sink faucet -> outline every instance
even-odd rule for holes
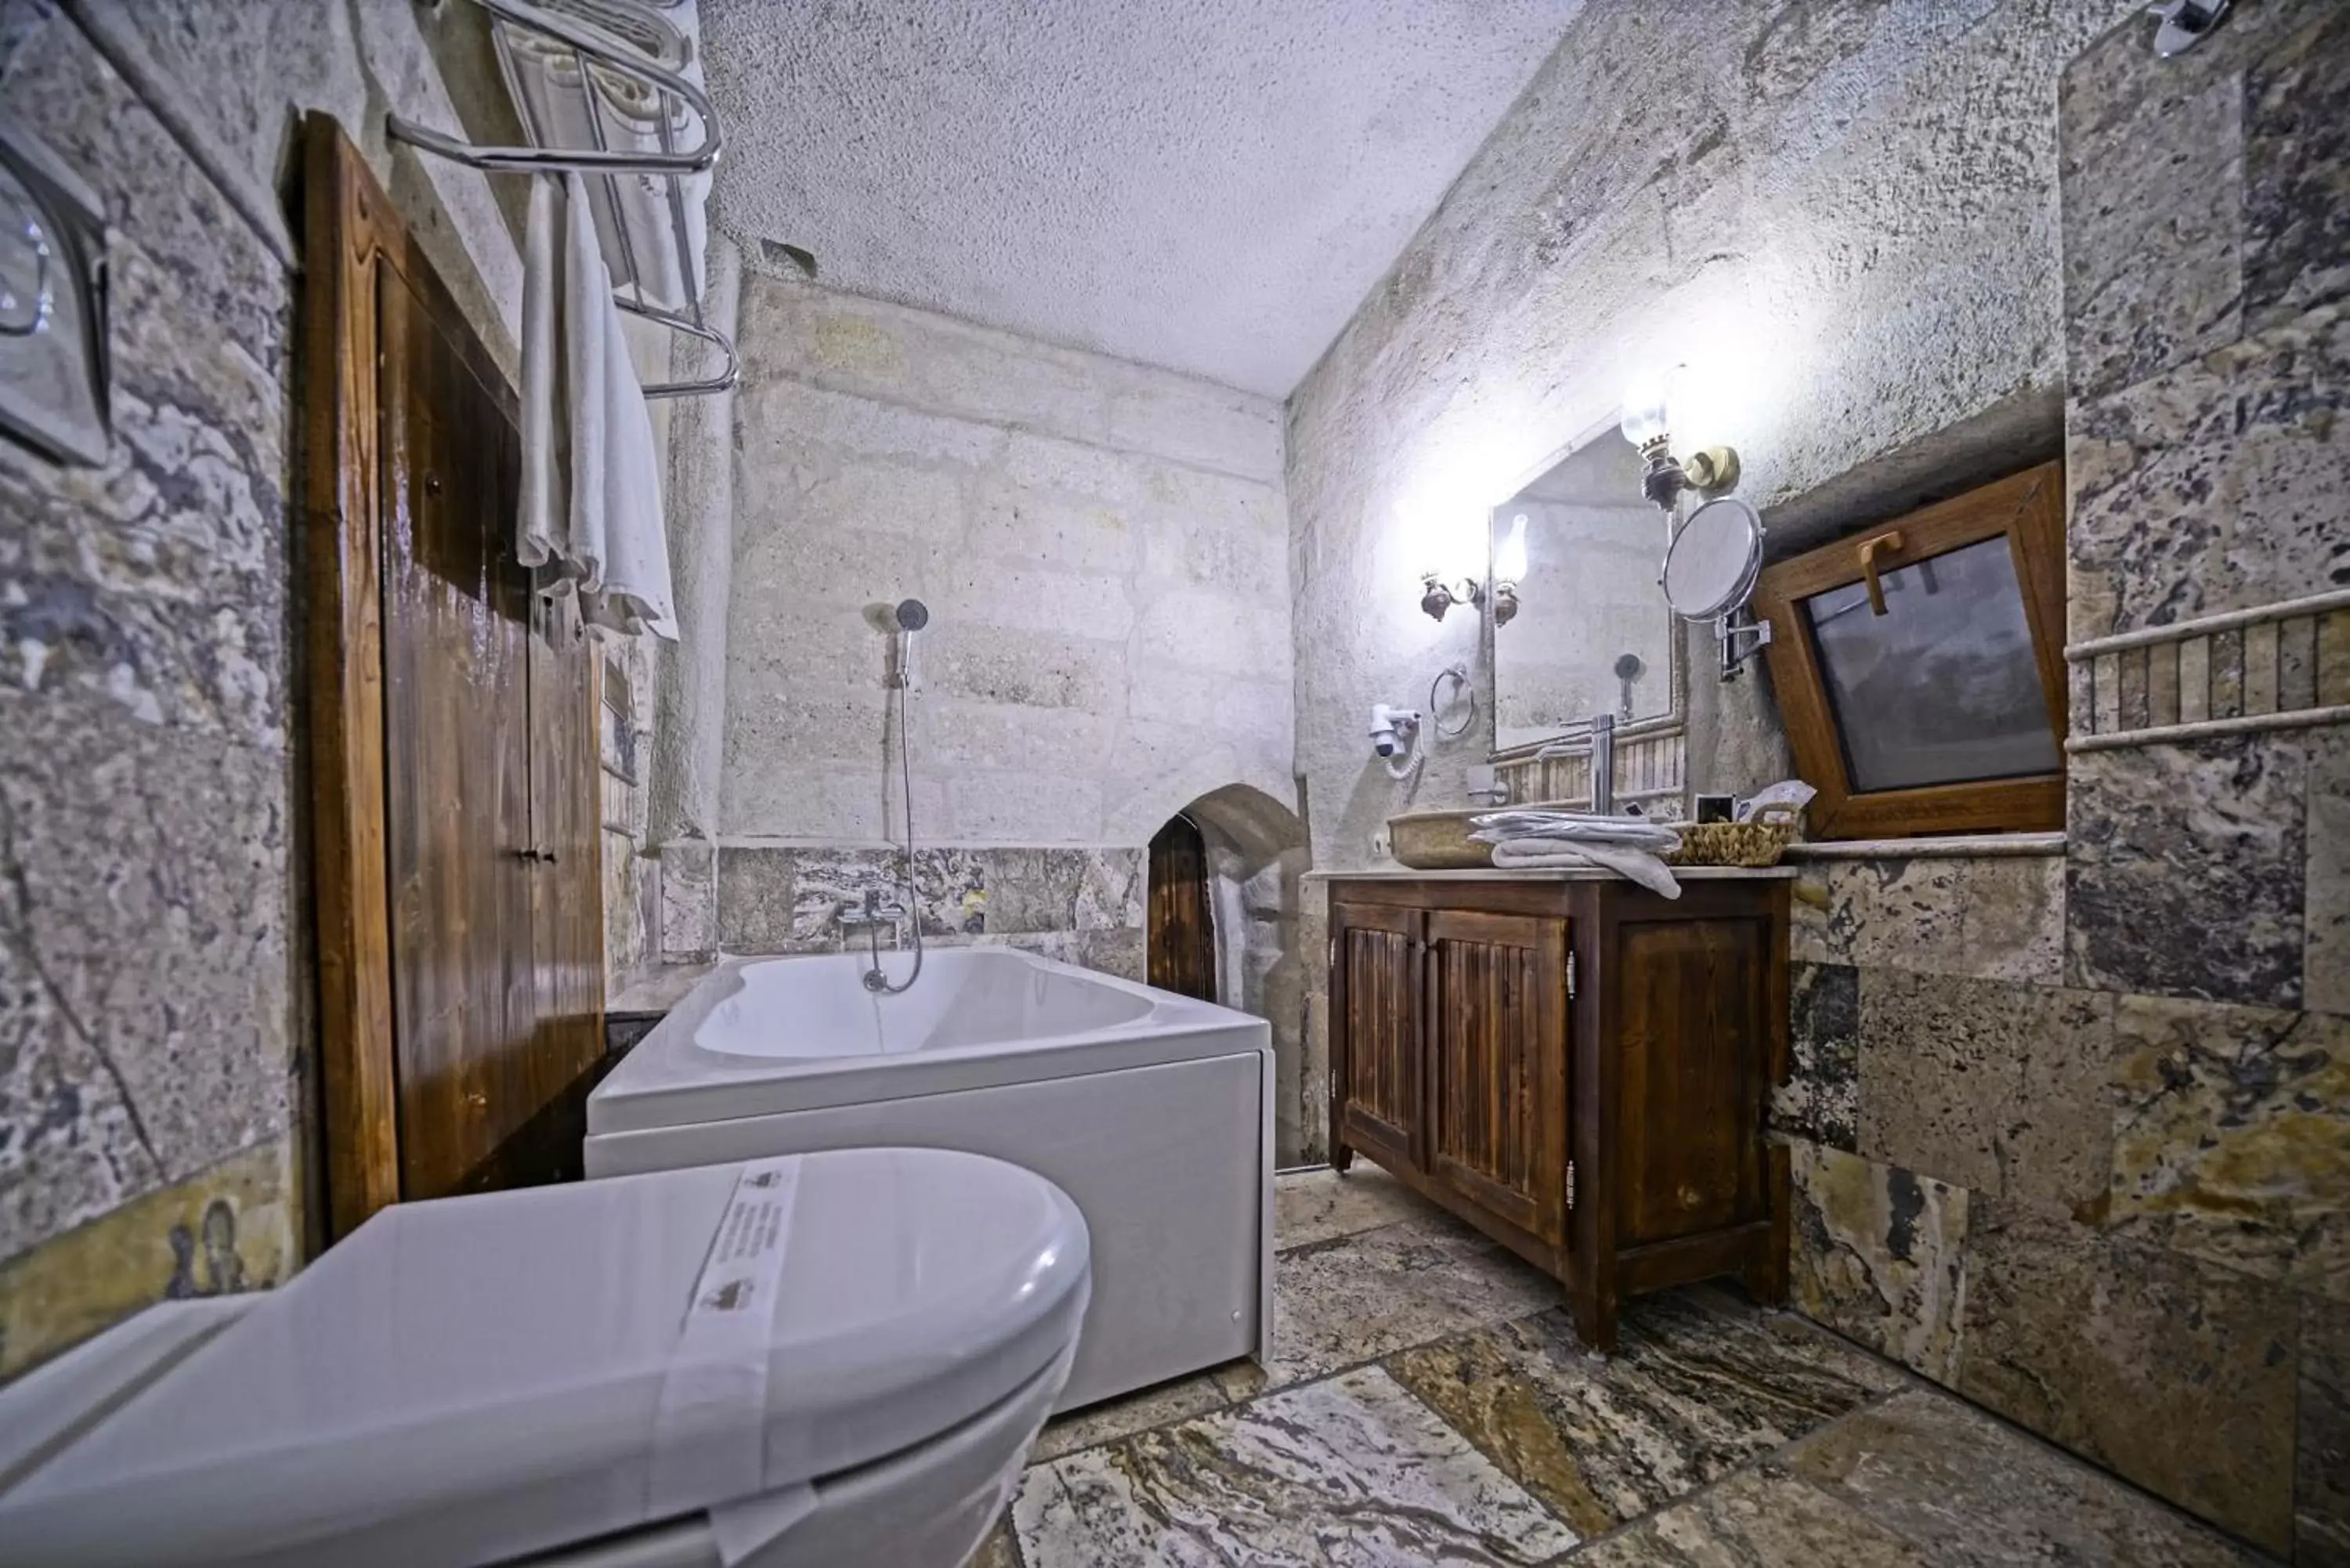
[[[1612,713],[1600,713],[1592,717],[1590,735],[1591,809],[1594,815],[1612,815],[1615,809],[1613,781],[1616,719]]]

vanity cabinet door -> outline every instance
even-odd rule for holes
[[[1430,1176],[1471,1204],[1555,1246],[1565,1241],[1567,1104],[1566,921],[1548,918],[1439,910],[1429,915],[1423,984],[1427,1038],[1426,1163]]]
[[[1417,974],[1424,917],[1419,910],[1341,902],[1334,906],[1332,993],[1334,1098],[1338,1108],[1336,1142],[1345,1149],[1360,1149],[1390,1169],[1419,1167],[1416,1134],[1420,1104],[1419,992]]]

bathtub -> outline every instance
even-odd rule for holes
[[[902,996],[877,996],[862,989],[863,954],[728,961],[701,983],[614,1068],[589,1097],[584,1165],[590,1179],[773,1155],[863,1146],[925,1146],[993,1155],[1051,1179],[1080,1206],[1091,1231],[1094,1294],[1060,1409],[1068,1409],[1242,1356],[1267,1355],[1272,1316],[1273,1056],[1265,1021],[1114,977],[1001,948],[931,950],[920,981]],[[894,951],[884,961],[901,978],[910,959]]]

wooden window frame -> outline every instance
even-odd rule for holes
[[[1834,544],[1768,566],[1759,579],[1753,609],[1772,627],[1766,659],[1800,775],[1819,792],[1809,809],[1809,832],[1817,840],[1879,838],[1955,833],[2050,831],[2064,826],[2064,741],[2068,727],[2064,636],[2064,486],[2062,463],[2052,462],[1854,534]],[[1908,566],[2002,535],[2008,539],[2059,759],[2054,772],[2015,778],[1872,791],[1853,789],[1834,709],[1803,602],[1817,595],[1866,581],[1862,545],[1874,544],[1869,555],[1878,573]]]

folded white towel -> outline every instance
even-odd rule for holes
[[[523,26],[505,26],[499,32],[530,115],[550,145],[660,153],[688,151],[702,141],[704,127],[685,106],[629,72],[593,59],[583,76],[573,47]],[[636,285],[648,303],[682,311],[701,296],[706,278],[708,171],[686,176],[642,172],[590,175],[588,183],[598,243],[617,283]],[[585,25],[606,40],[700,84],[703,78],[691,7],[661,14],[631,0],[541,0],[546,9]],[[662,136],[664,110],[669,120],[666,146]],[[677,220],[685,222],[682,251]]]
[[[1494,845],[1492,857],[1493,867],[1502,869],[1577,869],[1588,867],[1611,871],[1668,898],[1678,898],[1681,887],[1669,867],[1653,854],[1641,849],[1587,842],[1568,843],[1548,838],[1505,839]]]
[[[524,565],[550,568],[553,591],[576,591],[584,621],[603,633],[676,635],[651,421],[628,351],[580,175],[534,181],[525,237],[522,405],[524,461],[516,547]]]
[[[586,85],[577,51],[569,45],[524,27],[501,27],[498,36],[513,67],[514,80],[523,102],[519,107],[543,144],[552,147],[593,148],[596,143]],[[621,237],[621,222],[613,202],[613,188],[599,177],[588,181],[588,199],[599,247],[617,283],[627,283],[632,279]]]
[[[1679,847],[1680,836],[1674,829],[1641,817],[1607,816],[1578,812],[1521,809],[1482,815],[1471,818],[1472,840],[1494,844],[1509,839],[1548,839],[1578,845],[1588,843],[1613,844],[1666,852]]]
[[[628,254],[646,302],[675,310],[688,309],[701,296],[706,277],[708,172],[684,176],[641,172],[613,176],[618,217],[628,236]],[[667,95],[634,78],[598,66],[590,73],[604,108],[608,141],[616,148],[659,153],[689,151],[703,139],[701,120]],[[664,108],[670,111],[670,138],[665,147],[660,133]]]

